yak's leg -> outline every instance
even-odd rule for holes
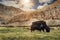
[[[42,30],[44,33],[44,28]]]
[[[35,30],[35,28],[33,27],[31,27],[31,32]]]

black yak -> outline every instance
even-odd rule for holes
[[[37,22],[33,22],[31,26],[31,32],[35,30],[43,31],[43,33],[46,29],[46,32],[50,32],[50,27],[48,27],[45,21],[35,21]]]

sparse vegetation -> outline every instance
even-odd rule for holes
[[[0,27],[0,40],[60,40],[60,27],[56,27],[58,28],[56,29],[51,28],[51,32],[50,33],[42,32],[37,31],[37,30],[33,32],[30,32],[30,28],[24,27],[15,27],[11,28],[7,27]]]

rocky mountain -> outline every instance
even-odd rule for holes
[[[10,6],[6,6],[2,4],[0,4],[0,22],[8,21],[9,20],[14,16],[23,12],[25,12],[20,9]]]
[[[60,25],[60,0],[55,1],[57,2],[52,3],[52,4],[45,7],[39,10],[34,11],[30,11],[26,12],[21,10],[17,8],[5,6],[0,4],[0,21],[4,20],[3,21],[5,20],[7,22],[1,22],[4,24],[8,24],[16,26],[16,25],[21,26],[30,26],[32,22],[40,20],[42,20],[46,21],[48,25]]]
[[[31,13],[30,16],[31,14],[33,18],[40,20],[45,20],[46,21],[48,25],[60,25],[60,0],[55,1],[57,2],[52,3],[52,4],[45,7],[41,9]]]

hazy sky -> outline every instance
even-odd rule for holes
[[[0,0],[0,3],[8,6],[14,6],[12,7],[20,8],[24,10],[29,9],[39,9],[53,2],[55,0]]]

